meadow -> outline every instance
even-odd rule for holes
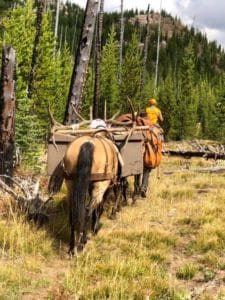
[[[83,253],[76,257],[70,258],[67,253],[69,236],[68,231],[67,210],[64,187],[49,205],[50,222],[43,227],[39,227],[27,221],[22,213],[18,212],[4,194],[1,194],[0,243],[0,299],[56,299],[60,300],[71,299],[156,299],[174,300],[189,299],[214,299],[221,300],[225,298],[225,175],[197,172],[196,169],[210,166],[216,162],[200,159],[192,159],[187,161],[183,159],[168,157],[164,157],[160,170],[160,179],[157,170],[152,172],[150,180],[150,189],[146,199],[140,199],[135,206],[130,205],[124,208],[117,215],[117,220],[109,220],[105,214],[101,220],[102,227],[97,236],[91,236]],[[225,164],[221,161],[216,164]]]

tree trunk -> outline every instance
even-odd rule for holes
[[[15,57],[15,52],[13,48],[9,47],[4,47],[2,55],[2,66],[1,89],[0,117],[0,175],[6,175],[11,177],[13,174],[13,161],[14,145],[15,137],[14,139],[15,119],[16,102],[15,89],[15,68],[16,64]]]
[[[146,68],[148,52],[149,39],[150,35],[150,5],[148,5],[147,14],[147,31],[145,39],[144,48],[144,53],[142,69],[141,86],[141,92],[143,89],[145,84],[146,76]]]
[[[76,58],[73,71],[67,103],[64,119],[64,124],[70,124],[76,122],[76,115],[74,114],[73,105],[79,113],[82,105],[82,99],[84,86],[86,78],[87,72],[90,56],[95,27],[97,12],[98,14],[99,0],[88,0],[86,7],[85,16],[82,33],[81,34],[80,43],[76,54]]]
[[[160,43],[161,27],[161,16],[162,10],[161,12],[162,8],[162,0],[160,0],[160,14],[159,19],[158,30],[157,47],[157,55],[156,60],[155,77],[154,94],[155,96],[158,84],[158,75],[159,59]]]
[[[38,50],[41,32],[42,21],[44,5],[45,1],[43,0],[37,0],[37,9],[36,28],[36,33],[35,37],[33,53],[32,58],[30,76],[29,74],[28,90],[27,94],[29,99],[31,99],[33,91],[33,84],[35,73],[36,65],[38,54]]]
[[[99,117],[99,110],[100,90],[100,73],[101,53],[101,46],[102,28],[103,26],[104,0],[100,0],[100,9],[98,17],[98,23],[96,35],[97,35],[96,57],[95,66],[95,82],[94,93],[93,112],[93,117],[94,119]]]
[[[122,71],[123,55],[123,50],[124,34],[124,17],[123,4],[123,0],[121,0],[121,16],[120,33],[120,37],[119,54],[119,68],[118,81],[120,85],[122,81]]]

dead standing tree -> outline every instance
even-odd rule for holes
[[[141,92],[144,88],[146,77],[146,68],[148,52],[148,48],[150,35],[150,4],[148,5],[147,14],[147,30],[145,39],[144,48],[144,53],[142,69],[141,84]]]
[[[104,0],[100,0],[100,10],[98,16],[98,22],[96,35],[97,37],[96,53],[95,70],[95,87],[94,92],[93,111],[93,118],[98,118],[99,116],[99,110],[100,90],[100,73],[101,53],[101,48],[102,40],[101,42],[103,24],[104,4]]]
[[[9,46],[5,46],[3,49],[2,58],[2,66],[1,89],[0,116],[0,175],[6,175],[10,177],[13,175],[13,163],[14,145],[15,137],[14,139],[15,119],[16,96],[15,93],[15,75],[16,65],[15,52],[13,48]]]
[[[38,50],[41,33],[42,22],[44,5],[45,1],[43,0],[37,0],[37,8],[36,27],[36,32],[34,44],[33,54],[32,56],[31,69],[29,77],[28,88],[28,93],[27,91],[28,98],[30,98],[32,97],[33,89],[33,84],[35,73],[36,66],[38,54]]]
[[[70,87],[64,119],[64,124],[70,124],[76,122],[77,118],[74,112],[73,105],[79,113],[82,105],[82,99],[84,86],[86,78],[88,65],[90,57],[92,45],[93,38],[95,29],[96,17],[98,12],[99,4],[99,0],[87,0],[83,29],[81,34],[80,43],[77,51],[76,56]]]

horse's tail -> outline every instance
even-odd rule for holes
[[[63,183],[64,177],[64,170],[62,162],[60,162],[55,169],[49,180],[48,187],[48,193],[51,195],[53,195],[60,191],[61,187]]]
[[[85,199],[88,192],[91,175],[92,164],[93,160],[94,146],[91,142],[85,142],[81,147],[78,157],[73,188],[71,198],[71,218],[72,216],[71,222],[72,227],[78,232],[82,232],[84,228],[85,218]]]

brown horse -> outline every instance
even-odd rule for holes
[[[71,229],[69,252],[73,254],[75,246],[77,251],[82,250],[87,240],[87,232],[91,221],[92,222],[91,227],[93,232],[96,233],[99,226],[99,219],[102,212],[101,206],[105,192],[117,182],[118,166],[118,153],[112,141],[102,136],[97,136],[93,137],[89,136],[83,136],[74,140],[68,147],[63,160],[66,183],[68,193],[69,207],[70,231]]]

